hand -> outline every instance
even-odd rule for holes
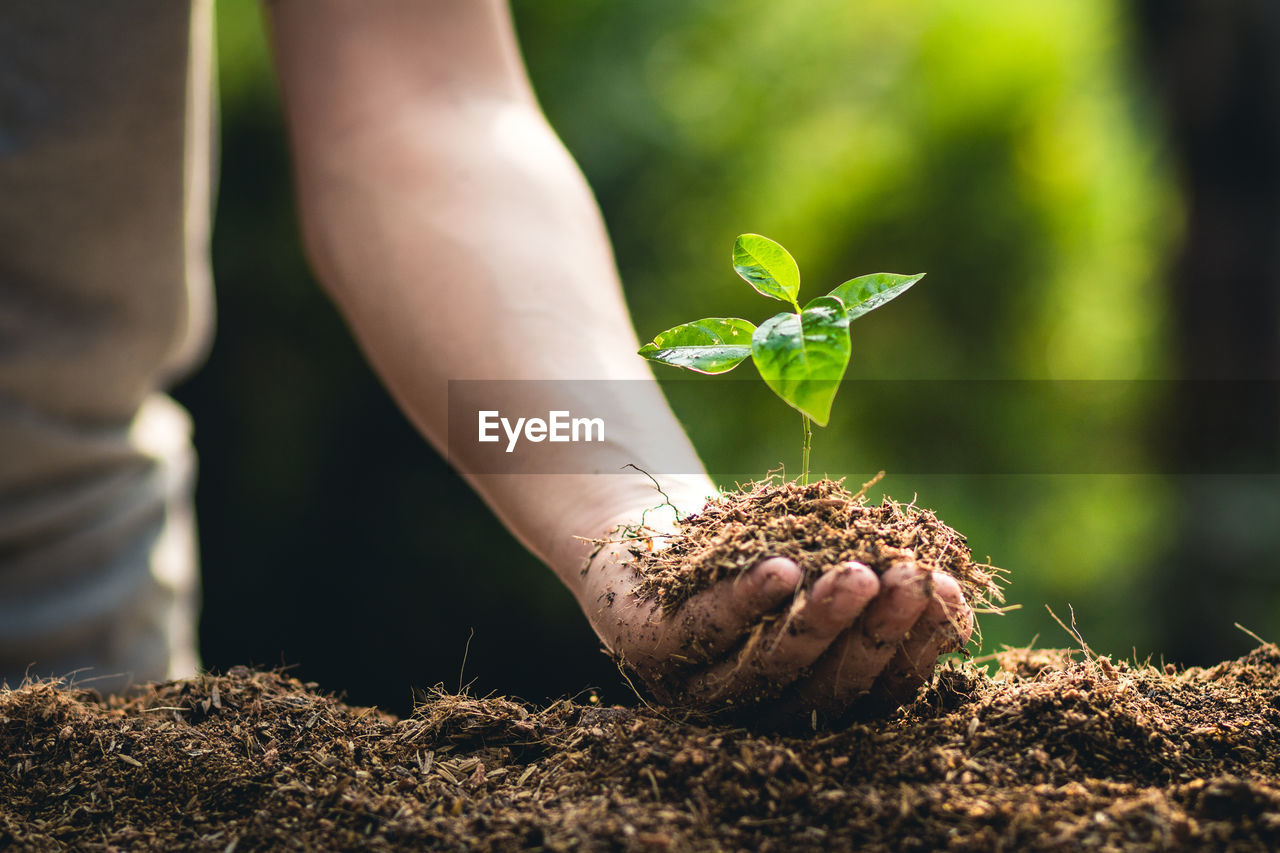
[[[641,677],[660,702],[722,711],[757,706],[756,714],[767,722],[810,721],[815,711],[824,721],[838,718],[855,707],[867,713],[880,713],[910,701],[919,685],[931,675],[939,654],[962,647],[972,633],[973,615],[957,582],[946,574],[924,570],[906,555],[880,577],[861,563],[847,563],[825,573],[810,590],[798,592],[802,572],[791,559],[767,558],[737,577],[700,592],[671,613],[664,615],[654,601],[640,601],[635,594],[636,578],[623,545],[610,545],[599,554],[582,577],[578,598],[598,634],[615,656]]]

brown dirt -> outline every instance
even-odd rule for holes
[[[839,482],[824,479],[804,486],[794,482],[758,481],[718,496],[697,513],[681,518],[674,536],[664,537],[666,548],[652,548],[651,531],[641,527],[622,531],[636,542],[630,549],[642,581],[638,588],[641,598],[659,599],[665,611],[673,611],[685,600],[723,578],[734,577],[763,559],[776,556],[791,558],[804,572],[803,588],[809,588],[820,575],[848,561],[858,561],[881,574],[897,561],[911,559],[924,568],[949,574],[959,582],[968,600],[978,607],[1001,598],[995,579],[999,569],[974,561],[965,537],[938,519],[933,512],[886,498],[880,505],[868,505],[862,492],[852,494]]]
[[[661,712],[563,701],[541,710],[507,699],[432,695],[410,720],[350,707],[280,674],[235,669],[227,676],[166,683],[131,701],[103,703],[88,693],[39,683],[0,693],[0,847],[21,850],[212,850],[301,849],[804,850],[1274,850],[1280,843],[1280,650],[1268,644],[1234,663],[1176,672],[1097,659],[1073,662],[1066,652],[1011,652],[999,655],[1000,671],[993,679],[971,663],[948,664],[910,705],[891,718],[803,736],[778,736]]]

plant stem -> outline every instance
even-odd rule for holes
[[[811,422],[808,416],[802,413],[803,437],[801,466],[802,468],[801,485],[807,485],[809,480],[810,466],[810,452],[812,441],[812,429]]]

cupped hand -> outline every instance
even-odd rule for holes
[[[877,714],[912,700],[919,685],[930,677],[940,654],[961,648],[971,635],[974,618],[958,583],[950,576],[920,568],[907,554],[880,575],[861,563],[849,562],[828,570],[807,590],[801,590],[802,571],[791,559],[767,558],[733,579],[723,580],[690,598],[674,611],[665,614],[654,600],[642,600],[635,594],[637,578],[620,543],[602,549],[583,575],[578,598],[598,635],[618,660],[638,675],[661,702],[715,711],[748,710],[766,722],[834,720],[853,710]]]

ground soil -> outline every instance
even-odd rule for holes
[[[1180,672],[1058,652],[1007,652],[994,678],[972,663],[949,663],[908,707],[891,717],[831,731],[781,736],[646,708],[604,707],[586,697],[537,709],[513,700],[434,694],[407,720],[349,706],[278,673],[235,669],[226,675],[163,684],[130,701],[101,702],[90,693],[39,682],[0,693],[0,848],[23,850],[493,849],[614,850],[1273,850],[1280,846],[1280,650],[1269,644],[1234,662]]]
[[[878,505],[868,505],[863,491],[852,493],[839,482],[825,479],[804,485],[795,482],[759,481],[716,496],[700,511],[681,518],[674,535],[661,536],[662,547],[653,547],[654,538],[642,527],[622,531],[635,541],[629,550],[642,581],[638,588],[642,598],[658,600],[666,611],[673,611],[691,596],[722,579],[734,577],[767,557],[791,558],[804,572],[803,587],[809,588],[820,575],[852,560],[861,563],[881,574],[897,561],[913,560],[921,567],[951,575],[961,584],[967,599],[978,607],[999,599],[998,568],[975,561],[963,535],[939,520],[933,512],[886,498]]]

